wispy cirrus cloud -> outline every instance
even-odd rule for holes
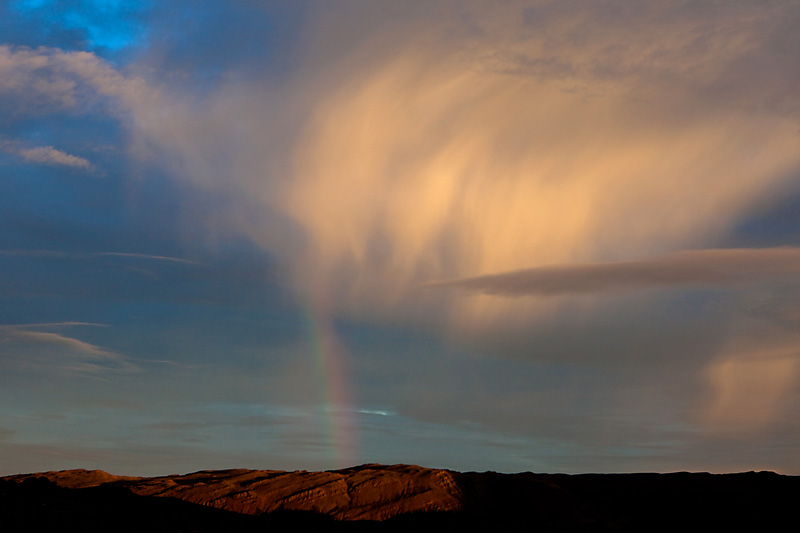
[[[69,321],[65,321],[63,322],[40,323],[22,324],[16,324],[12,326],[6,325],[0,325],[0,328],[28,329],[33,328],[59,328],[79,326],[98,327],[108,327],[104,324],[83,322]]]
[[[115,252],[94,252],[90,255],[103,256],[108,256],[125,257],[137,259],[145,259],[190,264],[201,264],[197,261],[180,258],[148,254],[135,253]]]
[[[44,146],[42,147],[28,148],[19,150],[18,153],[25,161],[50,165],[72,167],[91,171],[94,167],[87,159],[69,154],[50,146]]]
[[[176,257],[159,255],[127,252],[70,252],[54,250],[0,250],[0,256],[9,256],[49,258],[76,259],[80,259],[89,256],[104,256],[161,261],[189,264],[201,264],[197,261]]]
[[[451,280],[435,281],[426,284],[432,287],[450,287],[461,290],[501,296],[551,296],[565,294],[589,293],[687,285],[724,285],[751,282],[787,275],[800,275],[800,249],[791,247],[758,249],[715,249],[683,251],[631,261],[568,264],[539,267]]]
[[[65,334],[40,330],[76,326],[98,326],[93,324],[74,322],[61,322],[63,323],[40,324],[0,325],[0,365],[9,368],[27,370],[53,370],[79,376],[99,376],[105,373],[124,373],[137,372],[141,369],[126,356]]]
[[[26,162],[42,164],[52,166],[56,166],[80,169],[87,171],[95,171],[95,167],[88,159],[70,154],[62,150],[57,149],[52,146],[38,146],[30,147],[21,141],[5,139],[0,139],[0,150],[17,156]]]

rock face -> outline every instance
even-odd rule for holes
[[[110,474],[101,470],[94,470],[74,469],[76,470],[57,471],[38,474],[29,474],[17,476],[10,476],[4,479],[15,481],[22,481],[29,478],[36,477],[44,477],[62,487],[67,488],[85,488],[99,486],[108,483],[124,481],[135,481],[143,479],[136,477],[118,476]]]
[[[796,519],[795,505],[800,495],[800,477],[764,472],[732,474],[685,473],[661,474],[533,474],[463,473],[404,465],[386,466],[372,464],[326,472],[247,470],[203,471],[185,475],[148,478],[121,477],[98,471],[78,470],[0,477],[0,531],[5,523],[15,525],[9,531],[60,527],[68,523],[83,531],[105,530],[106,521],[114,521],[116,531],[255,531],[271,530],[326,531],[356,530],[405,531],[422,527],[448,530],[481,528],[556,531],[651,531],[743,529],[774,530]]]
[[[259,515],[266,512],[285,511],[309,511],[328,515],[340,520],[384,520],[400,513],[460,510],[460,493],[450,472],[403,465],[382,467],[378,465],[364,465],[346,470],[319,472],[252,471],[248,470],[206,471],[180,476],[147,479],[123,483],[138,495],[173,497],[200,504],[241,513]]]
[[[34,476],[43,477],[65,488],[85,488],[109,483],[142,496],[170,497],[210,507],[252,515],[282,511],[305,511],[327,515],[338,520],[384,520],[401,514],[461,510],[461,494],[452,472],[407,465],[363,465],[345,470],[317,472],[296,471],[240,470],[204,471],[185,475],[148,478],[128,478],[111,475],[101,471],[74,470],[12,477],[7,479],[18,480]]]

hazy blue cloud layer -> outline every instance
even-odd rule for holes
[[[800,94],[800,6],[794,1],[491,1],[205,1],[20,0],[0,4],[0,425],[0,473],[81,467],[133,474],[175,473],[206,468],[330,468],[364,462],[407,462],[469,470],[542,471],[761,470],[800,473],[794,445],[800,417],[800,289]]]

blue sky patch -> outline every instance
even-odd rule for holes
[[[150,6],[152,2],[146,1],[95,0],[83,0],[76,2],[66,2],[58,0],[19,0],[13,4],[17,12],[28,18],[34,18],[45,31],[57,33],[61,30],[70,30],[82,32],[88,50],[105,49],[115,51],[142,43],[147,33],[139,18]]]

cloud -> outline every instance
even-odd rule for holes
[[[131,258],[146,259],[191,264],[200,264],[196,261],[179,258],[146,254],[135,253],[113,252],[95,252],[90,255],[125,257]]]
[[[87,159],[67,153],[50,146],[27,147],[23,143],[19,141],[0,139],[0,150],[18,155],[25,161],[54,166],[61,166],[82,169],[88,171],[95,171],[94,165]]]
[[[768,428],[778,422],[780,426],[788,419],[792,419],[791,409],[796,405],[799,394],[798,381],[800,374],[800,350],[797,343],[798,339],[791,337],[776,345],[775,339],[770,339],[759,346],[750,346],[749,350],[724,352],[707,367],[707,376],[712,395],[706,409],[702,414],[703,422],[718,431],[741,433],[752,432]]]
[[[279,205],[306,236],[304,249],[288,249],[296,286],[311,293],[325,292],[342,312],[363,317],[395,316],[409,310],[426,318],[447,317],[463,331],[476,323],[505,323],[509,317],[529,316],[535,320],[545,310],[538,304],[420,293],[414,288],[428,279],[465,277],[473,273],[509,271],[536,265],[601,261],[706,245],[721,236],[757,204],[772,196],[797,174],[797,120],[742,108],[727,100],[707,104],[705,95],[676,88],[644,68],[632,67],[637,76],[608,76],[614,90],[599,91],[594,74],[577,72],[569,91],[561,77],[513,75],[489,69],[465,53],[452,51],[447,44],[427,43],[393,48],[388,56],[352,55],[310,86],[326,88],[312,95],[310,119],[299,135]],[[249,232],[287,255],[282,246],[256,227]],[[256,196],[265,181],[260,177],[242,184]],[[737,50],[718,48],[719,60],[729,61]],[[537,51],[536,37],[521,44]],[[674,68],[686,57],[676,56]]]
[[[12,326],[0,326],[0,328],[5,327],[11,327],[15,329],[40,328],[48,328],[71,327],[77,326],[100,327],[108,327],[104,324],[81,322],[72,322],[66,321],[68,322],[43,323],[21,324],[16,324]]]
[[[39,147],[23,149],[19,150],[19,154],[23,159],[33,162],[59,166],[65,166],[90,170],[94,167],[87,159],[69,154],[60,150],[55,149],[51,146]]]
[[[762,325],[740,333],[741,317],[782,305],[777,293],[793,283],[792,249],[719,250],[739,223],[781,198],[800,173],[798,142],[798,7],[790,2],[573,2],[397,2],[335,1],[326,9],[311,9],[292,46],[265,47],[293,60],[272,69],[252,68],[253,41],[239,46],[242,37],[205,31],[206,18],[219,32],[240,30],[238,14],[220,26],[215,15],[192,20],[191,35],[220,36],[221,46],[205,55],[182,26],[152,37],[157,45],[122,70],[92,54],[45,48],[0,47],[0,103],[5,121],[20,115],[111,113],[127,130],[133,169],[170,173],[179,192],[198,188],[211,200],[200,209],[184,209],[185,225],[207,228],[212,240],[244,235],[274,258],[303,306],[322,309],[348,325],[346,342],[362,342],[362,321],[389,323],[352,357],[364,403],[398,415],[359,417],[372,423],[400,419],[479,427],[521,444],[512,451],[529,455],[512,465],[549,464],[545,455],[562,453],[564,469],[620,468],[654,452],[664,469],[679,467],[702,431],[728,430],[742,419],[750,432],[765,429],[749,421],[765,416],[774,427],[786,413],[799,374],[787,347],[798,322],[783,317],[785,331]],[[218,395],[269,394],[274,401],[315,402],[320,392],[305,345],[287,354],[287,380],[247,370],[221,383],[213,368],[189,385],[164,380],[164,396],[214,380]],[[116,367],[115,353],[72,336],[20,325],[2,346],[5,365],[72,366]],[[396,321],[421,323],[421,338],[434,333],[427,350]],[[453,291],[419,288],[431,279],[453,280]],[[713,459],[733,443],[718,440],[701,451]],[[71,288],[118,296],[119,285]],[[775,464],[797,466],[789,444]],[[255,262],[246,279],[263,281],[264,264]],[[177,329],[171,333],[184,345],[200,340]],[[445,430],[440,440],[444,461],[452,450]],[[723,291],[685,291],[697,285],[736,289]],[[549,298],[508,298],[528,290]],[[737,334],[747,341],[742,349],[728,342]],[[790,423],[780,443],[794,443]],[[243,49],[232,73],[229,55]],[[764,456],[757,446],[739,458]],[[640,286],[671,290],[634,292]]]
[[[87,256],[104,256],[137,259],[144,259],[169,262],[191,264],[200,264],[199,262],[187,259],[168,256],[126,252],[69,252],[50,250],[0,250],[0,256],[12,256],[25,257],[75,259],[81,259]]]
[[[199,90],[174,80],[144,80],[119,71],[95,57],[38,50],[47,66],[41,73],[78,81],[74,94],[107,99],[130,132],[132,154],[164,169],[184,185],[210,191],[216,201],[187,223],[205,226],[211,235],[242,233],[273,256],[303,302],[325,302],[331,312],[373,321],[402,319],[462,333],[535,323],[566,309],[567,299],[502,299],[491,293],[418,290],[429,279],[464,279],[480,272],[509,272],[552,265],[604,263],[630,257],[650,257],[678,249],[714,247],[737,224],[781,195],[799,169],[794,57],[779,44],[793,42],[797,10],[784,6],[768,12],[744,1],[724,10],[700,3],[686,9],[655,1],[644,6],[602,1],[588,12],[545,3],[507,2],[501,10],[480,4],[395,3],[391,18],[382,10],[356,1],[343,10],[324,10],[309,14],[303,63],[279,79],[226,82]],[[736,81],[746,71],[772,80],[767,91]],[[33,51],[15,50],[18,62],[30,61]]]
[[[66,51],[54,48],[41,47],[33,49],[0,44],[0,92],[2,107],[11,117],[23,114],[42,114],[62,110],[90,112],[96,104],[101,109],[115,113],[129,112],[131,107],[119,104],[124,101],[141,103],[153,97],[151,90],[142,79],[121,74],[109,64],[94,54],[87,52]]]
[[[521,296],[526,295],[549,296],[574,293],[588,293],[686,285],[722,285],[756,281],[783,276],[800,274],[800,248],[770,248],[766,249],[693,250],[679,252],[633,261],[574,264],[547,266],[496,274],[485,275],[461,279],[429,282],[428,287],[449,287],[487,294],[507,296]]]
[[[71,325],[87,325],[82,323],[70,323],[45,324],[0,325],[0,363],[8,369],[41,370],[64,372],[79,376],[97,376],[106,373],[122,373],[137,372],[141,370],[124,356],[84,341],[58,333],[43,331],[32,331],[31,328],[60,327]]]
[[[658,0],[632,3],[618,0],[606,0],[589,4],[580,0],[569,0],[564,2],[528,1],[509,2],[511,7],[490,13],[480,11],[479,3],[466,10],[480,31],[475,40],[493,40],[494,54],[487,54],[486,61],[497,69],[538,78],[558,78],[566,85],[592,83],[598,92],[626,90],[632,85],[651,91],[655,85],[669,85],[680,94],[689,92],[702,99],[724,101],[723,105],[797,114],[800,108],[791,88],[798,80],[798,74],[784,68],[797,62],[791,51],[799,41],[792,27],[800,17],[800,9],[794,4],[780,0],[770,1],[766,10],[750,0],[734,0],[723,5],[707,1],[694,2],[690,5]]]
[[[710,245],[758,206],[779,195],[799,169],[797,115],[773,111],[794,107],[792,55],[781,52],[776,36],[764,37],[759,28],[771,25],[791,42],[795,9],[761,10],[745,2],[721,11],[702,4],[685,10],[657,1],[647,8],[606,1],[586,12],[545,3],[509,2],[500,10],[477,3],[460,5],[396,3],[393,17],[358,2],[343,10],[323,10],[310,15],[305,62],[282,79],[219,84],[203,93],[188,87],[144,80],[118,71],[92,54],[4,47],[7,91],[37,85],[52,101],[79,103],[105,99],[130,130],[133,153],[164,168],[183,183],[213,192],[237,208],[204,210],[199,221],[213,232],[240,232],[275,256],[304,301],[329,300],[333,312],[377,319],[399,317],[443,320],[464,329],[477,322],[501,323],[509,317],[541,316],[543,304],[418,290],[429,279],[461,279],[479,272],[501,272],[554,264],[595,263]],[[711,98],[712,89],[738,76],[736,66],[763,73],[775,83],[766,103],[747,83]],[[766,68],[754,59],[770,53],[779,66]],[[47,89],[66,82],[64,91]]]

